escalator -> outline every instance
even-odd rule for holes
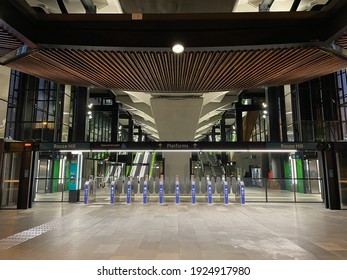
[[[152,153],[148,152],[137,152],[135,156],[134,160],[132,164],[131,172],[130,173],[130,177],[135,178],[139,178],[137,179],[143,178],[147,175],[149,175],[150,169],[150,165],[152,161]]]
[[[220,160],[218,159],[216,153],[206,152],[205,153],[199,154],[199,159],[203,166],[203,172],[204,176],[208,176],[215,177],[215,178],[219,177],[221,178],[224,174],[225,176],[225,171],[223,166]]]

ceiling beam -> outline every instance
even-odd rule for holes
[[[288,46],[301,43],[325,41],[328,37],[323,37],[321,31],[325,23],[320,13],[306,12],[294,13],[241,13],[219,14],[189,14],[164,15],[158,14],[144,14],[141,21],[131,21],[131,15],[78,14],[70,15],[41,15],[37,27],[36,43],[43,45],[69,45],[92,46],[106,46],[151,48],[155,47],[162,48],[171,48],[173,42],[180,40],[187,48],[205,47],[205,48],[225,46],[244,46],[284,44]]]
[[[312,44],[326,41],[347,25],[346,11],[347,7],[347,1],[332,1],[324,10],[317,12],[301,12],[295,13],[291,12],[271,13],[222,13],[200,14],[144,14],[142,20],[132,20],[131,15],[126,14],[36,14],[25,1],[15,0],[1,0],[0,5],[0,17],[11,26],[35,43],[43,45],[68,45],[91,46],[105,46],[150,48],[154,47],[163,48],[169,48],[174,41],[180,40],[189,48],[203,47],[207,48],[225,46],[253,46],[285,44],[287,46],[297,46],[297,44]],[[91,0],[82,0],[88,6],[95,6]]]

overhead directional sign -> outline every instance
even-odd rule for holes
[[[77,143],[40,143],[38,149],[41,150],[60,151],[65,150],[98,151],[176,151],[243,151],[251,151],[255,152],[260,151],[269,151],[284,152],[294,150],[298,151],[313,150],[317,150],[318,145],[314,142],[269,142],[197,142],[189,141],[185,142],[181,141],[163,141],[161,142],[117,142],[111,143],[99,142]]]

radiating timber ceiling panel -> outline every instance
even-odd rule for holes
[[[302,47],[300,48],[290,48],[239,50],[187,51],[182,54],[176,55],[169,51],[143,51],[89,50],[66,48],[57,49],[47,48],[33,52],[8,64],[8,66],[26,73],[62,83],[86,86],[94,86],[122,90],[150,92],[197,92],[220,91],[251,88],[262,86],[273,86],[300,82],[331,73],[347,67],[347,60],[314,47]]]

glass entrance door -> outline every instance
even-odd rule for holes
[[[35,171],[34,185],[35,189],[34,196],[34,201],[68,201],[68,195],[69,177],[68,177],[70,166],[70,161],[65,154],[57,153],[48,153],[38,152],[38,153]]]
[[[21,156],[21,152],[12,152],[10,153],[5,153],[4,155],[3,168],[2,172],[3,176],[2,175],[1,190],[1,208],[17,208],[18,197],[19,183],[20,176]]]

